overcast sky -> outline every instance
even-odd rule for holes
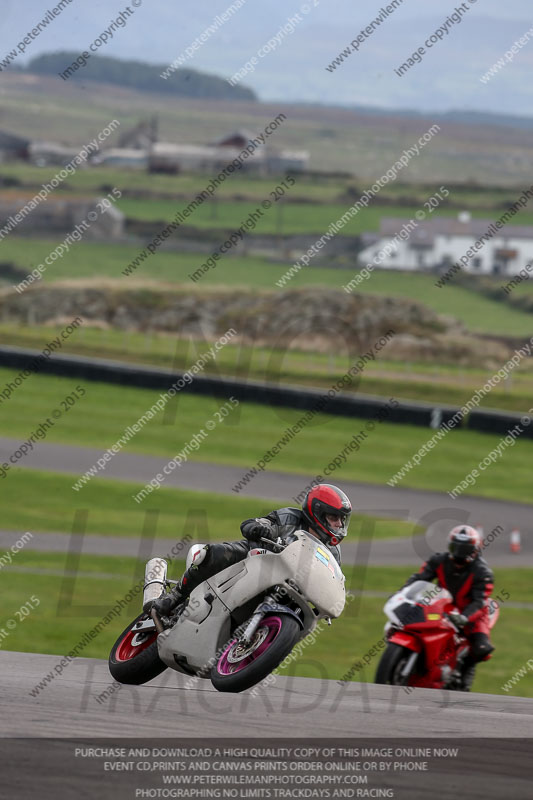
[[[246,0],[241,8],[206,41],[187,62],[188,66],[229,78],[254,57],[258,62],[242,81],[266,100],[300,101],[444,111],[451,109],[488,110],[533,116],[533,96],[531,74],[533,67],[533,38],[487,84],[479,79],[529,29],[533,37],[532,0],[463,0],[467,10],[461,23],[451,26],[443,39],[425,53],[422,60],[400,77],[394,71],[425,42],[461,3],[447,0],[406,0],[333,73],[325,69],[387,5],[387,0],[273,0]],[[119,28],[99,54],[167,65],[180,55],[231,4],[232,0],[178,0],[128,0],[132,13],[124,28]],[[59,50],[83,51],[128,4],[119,0],[74,0],[17,58],[18,64],[44,52]],[[3,0],[1,59],[14,48],[54,4],[54,0]],[[290,16],[297,20],[293,31],[282,35],[273,51],[259,59],[258,51],[277,34]]]

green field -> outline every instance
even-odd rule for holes
[[[132,500],[132,495],[143,487],[139,484],[94,478],[79,494],[71,488],[77,476],[25,469],[17,469],[4,480],[4,496],[2,525],[8,530],[71,533],[76,512],[87,512],[86,533],[139,538],[146,529],[158,539],[181,539],[188,534],[198,539],[213,540],[235,539],[240,537],[239,525],[241,521],[259,513],[267,510],[265,501],[192,491],[164,489],[148,498],[140,509]],[[30,504],[24,502],[27,497],[33,498]]]
[[[107,167],[91,167],[90,169],[78,170],[74,175],[70,175],[57,189],[57,193],[75,195],[106,195],[114,186],[123,191],[139,194],[166,195],[168,200],[178,201],[191,200],[202,192],[211,179],[212,175],[195,173],[174,175],[152,174],[142,170]],[[253,201],[259,201],[268,198],[268,193],[278,182],[276,177],[247,176],[236,171],[216,188],[216,198],[225,199],[238,197]],[[323,176],[310,178],[300,175],[291,195],[303,196],[305,200],[322,203],[333,202],[349,187],[353,185],[353,180]],[[40,188],[42,184],[50,181],[57,173],[57,167],[38,167],[26,164],[0,164],[0,179],[12,182],[9,191],[27,191]],[[471,198],[493,202],[512,194],[512,190],[503,190],[487,195],[483,191]],[[415,186],[408,189],[404,184],[395,191],[416,194]],[[390,193],[387,186],[385,196],[393,196],[392,187]],[[428,187],[427,192],[433,192],[432,188]],[[425,200],[426,194],[420,193]]]
[[[161,281],[206,289],[211,286],[227,286],[280,291],[276,283],[292,265],[247,256],[238,258],[225,257],[202,277],[201,283],[194,284],[189,277],[208,257],[193,253],[157,252],[138,268],[134,278],[122,276],[122,272],[138,255],[145,245],[104,244],[79,242],[43,273],[44,282],[81,279],[116,278],[127,284],[131,281]],[[438,313],[457,318],[469,331],[514,336],[531,336],[533,329],[533,315],[513,308],[505,303],[489,299],[478,293],[451,283],[442,289],[435,286],[435,275],[376,270],[369,279],[359,284],[356,292],[416,300]],[[25,274],[44,262],[44,258],[57,246],[57,241],[28,240],[11,236],[2,242],[2,261],[15,263]],[[325,285],[339,290],[356,275],[356,260],[352,265],[346,264],[346,269],[319,267],[303,268],[282,290]]]
[[[87,394],[48,431],[46,440],[107,450],[156,400],[160,393],[87,381]],[[279,441],[286,427],[302,417],[302,413],[294,410],[243,403],[222,422],[218,423],[192,455],[192,460],[241,466],[244,474],[271,448]],[[335,473],[334,477],[381,484],[389,480],[433,433],[428,429],[384,422],[375,428]],[[318,416],[282,449],[270,465],[269,469],[298,473],[308,477],[323,473],[329,462],[344,449],[353,436],[364,432],[364,420],[323,415]],[[474,432],[457,430],[450,433],[425,457],[422,468],[414,468],[401,482],[402,486],[450,492],[499,442],[499,437]],[[178,396],[177,406],[149,421],[126,447],[125,451],[174,457],[195,434],[204,429],[207,421],[216,422],[215,414],[224,400],[184,394]],[[78,380],[32,375],[28,380],[27,391],[21,390],[1,406],[0,433],[5,436],[27,438],[76,386]],[[522,438],[504,452],[501,458],[482,474],[475,487],[475,495],[531,503],[530,463],[533,446],[531,440]],[[15,376],[15,371],[1,370],[2,383]],[[19,468],[15,466],[4,480],[6,487]],[[85,488],[78,493],[82,503]]]
[[[347,390],[367,394],[439,403],[445,398],[447,404],[459,407],[465,404],[495,371],[490,369],[418,362],[390,361],[381,358],[367,364],[358,384]],[[345,354],[329,354],[243,345],[229,342],[218,354],[216,360],[207,363],[204,372],[208,375],[225,375],[245,379],[327,388],[342,377],[354,361]],[[204,353],[209,351],[210,343],[199,340],[179,339],[169,334],[141,333],[111,329],[83,327],[63,345],[62,352],[109,359],[177,370],[186,370]],[[528,369],[526,362],[513,371],[512,377],[500,390],[495,389],[481,399],[480,407],[520,412],[529,409],[533,390],[533,367]],[[0,325],[0,342],[41,351],[44,344],[60,333],[61,327]]]
[[[348,210],[355,201],[338,204],[318,205],[314,204],[276,201],[267,191],[263,199],[274,203],[270,209],[262,211],[260,203],[226,201],[222,202],[204,202],[187,220],[187,224],[199,228],[211,229],[222,228],[229,231],[238,229],[252,212],[262,213],[261,218],[255,223],[254,232],[260,234],[315,234],[319,237],[327,230],[330,223],[337,222]],[[342,229],[340,236],[354,236],[362,233],[379,231],[382,217],[389,217],[407,220],[413,219],[420,206],[381,206],[373,205],[359,211]],[[163,200],[137,200],[124,198],[116,204],[130,220],[157,222],[163,226],[183,208],[182,204]],[[515,225],[533,225],[533,212],[521,212],[512,219]],[[494,212],[490,215],[483,211],[471,211],[474,218],[495,220],[500,215]],[[438,217],[457,217],[457,210],[441,209]],[[270,191],[274,191],[277,183],[273,177]]]
[[[180,540],[187,536],[200,541],[230,541],[242,538],[239,527],[242,520],[266,514],[281,505],[275,501],[206,492],[164,488],[151,495],[139,506],[132,501],[132,496],[142,488],[142,484],[129,482],[95,478],[79,492],[72,491],[72,485],[78,476],[26,469],[19,469],[4,479],[5,492],[2,508],[2,524],[5,529],[35,532],[70,533],[73,529],[73,524],[77,514],[87,515],[83,531],[88,535],[102,535],[128,537],[139,539],[153,535],[156,542],[161,539]],[[350,536],[355,539],[384,539],[410,536],[422,532],[421,527],[409,522],[358,514],[356,509],[350,524]],[[25,502],[26,497],[32,497],[31,505]]]
[[[140,199],[146,194],[173,201],[190,201],[204,190],[212,176],[208,174],[179,174],[175,175],[153,174],[143,170],[109,167],[93,167],[80,170],[63,181],[57,189],[55,194],[76,195],[105,195],[116,186],[130,198],[134,194]],[[355,201],[358,190],[361,194],[367,186],[362,181],[347,177],[333,177],[317,174],[310,175],[295,175],[297,182],[288,195],[289,202],[300,201],[319,204],[346,203],[351,196]],[[461,209],[478,210],[492,217],[492,212],[513,204],[522,191],[521,185],[514,188],[454,185],[447,183],[450,193],[447,203]],[[215,197],[219,199],[238,199],[257,202],[268,198],[269,193],[278,182],[275,176],[261,177],[235,172],[216,188]],[[388,205],[421,207],[425,201],[439,191],[441,183],[412,184],[403,182],[401,175],[395,182],[382,188],[376,202],[381,207],[384,215],[388,215]],[[0,181],[4,181],[9,191],[27,192],[40,188],[57,174],[57,166],[39,167],[23,163],[2,163],[0,167]]]
[[[395,297],[403,297],[418,301],[440,314],[452,316],[459,320],[472,332],[500,334],[511,336],[531,336],[533,332],[533,315],[512,308],[503,303],[488,299],[480,294],[453,284],[453,280],[443,288],[436,288],[434,276],[418,273],[396,273],[389,271],[377,270],[372,273],[371,278],[358,285],[357,290],[366,293]],[[354,276],[350,272],[349,279]],[[344,279],[343,283],[349,282]]]
[[[39,606],[19,623],[0,644],[6,650],[64,655],[68,653],[143,576],[143,566],[134,559],[82,555],[78,574],[71,576],[65,571],[69,565],[65,555],[22,551],[16,555],[16,564],[3,570],[3,611],[0,617],[0,629],[7,632],[6,623],[33,596],[40,601]],[[382,611],[384,598],[364,595],[348,602],[344,614],[320,634],[315,644],[308,644],[302,656],[280,673],[318,678],[341,679],[383,635],[384,615]],[[502,687],[529,658],[528,639],[522,635],[532,611],[524,609],[506,608],[504,604],[492,637],[496,648],[494,658],[479,667],[474,691],[504,694]],[[365,592],[394,592],[416,566],[403,568],[355,568],[347,573],[347,584]],[[83,650],[83,657],[106,659],[113,643],[126,624],[140,612],[140,596],[126,606],[118,619],[113,619]],[[495,594],[509,586],[512,602],[530,602],[533,569],[501,569],[496,572]],[[352,680],[372,682],[377,662],[376,657],[365,670],[355,671]],[[533,696],[532,684],[527,678],[517,684],[509,694],[526,697]],[[177,574],[183,567],[183,563],[175,563]],[[28,570],[24,575],[18,569]]]
[[[158,251],[139,268],[134,278],[123,276],[122,272],[129,263],[136,258],[151,238],[134,244],[109,244],[80,242],[70,246],[70,250],[43,273],[43,281],[48,283],[60,280],[97,279],[105,277],[120,279],[124,282],[140,279],[146,281],[159,281],[194,286],[189,276],[210,254],[201,255],[196,253],[180,253],[169,251]],[[203,280],[202,286],[226,284],[244,286],[254,284],[261,286],[275,288],[274,281],[281,276],[290,265],[271,263],[260,258],[228,258],[220,262],[224,274],[208,273]],[[11,262],[28,273],[39,264],[44,264],[44,260],[57,245],[57,241],[9,237],[2,244],[2,262]],[[325,269],[320,272],[328,274]]]

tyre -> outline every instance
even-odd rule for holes
[[[377,668],[375,679],[375,683],[380,684],[401,685],[405,685],[406,681],[401,676],[401,672],[413,651],[400,645],[393,643],[389,643],[381,658]]]
[[[218,691],[229,692],[240,692],[257,684],[273,671],[291,651],[300,635],[300,627],[297,621],[289,615],[267,615],[261,623],[250,646],[244,649],[235,639],[229,641],[211,671],[211,682]]]
[[[118,683],[137,685],[143,684],[155,678],[167,668],[165,664],[159,658],[157,646],[157,631],[137,634],[133,629],[136,623],[148,617],[143,613],[136,618],[121,634],[116,641],[109,656],[109,669],[112,676]]]

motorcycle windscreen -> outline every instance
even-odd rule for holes
[[[424,614],[423,609],[428,609],[433,604],[439,600],[444,600],[448,602],[452,602],[452,596],[447,590],[430,582],[419,580],[406,587],[388,599],[384,606],[384,612],[394,625],[401,625],[424,621]],[[398,610],[404,608],[404,606],[410,609],[414,608],[418,608],[423,617],[416,620],[413,616],[407,619],[401,619]],[[420,613],[416,616],[420,617]]]
[[[451,602],[453,601],[452,596],[448,590],[430,582],[420,580],[415,582],[402,591],[402,595],[406,598],[416,603],[420,603],[427,607],[437,600],[445,600]]]

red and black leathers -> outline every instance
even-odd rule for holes
[[[404,585],[407,586],[418,580],[431,581],[437,578],[438,584],[450,592],[459,610],[469,620],[463,632],[470,642],[471,650],[465,662],[465,668],[486,658],[494,649],[489,639],[489,629],[485,604],[492,592],[494,584],[493,573],[484,559],[480,555],[471,562],[464,565],[456,565],[449,553],[436,553],[425,562],[417,573],[413,574]]]

